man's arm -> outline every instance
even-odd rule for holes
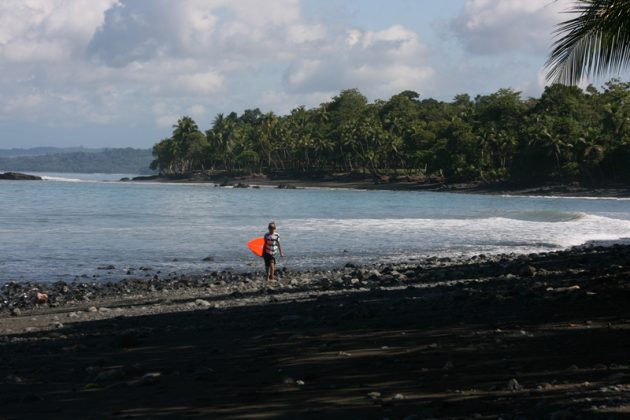
[[[283,257],[284,257],[283,250],[282,252],[282,248],[279,238],[278,240],[278,248],[280,252],[280,256]]]

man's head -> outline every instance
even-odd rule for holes
[[[270,222],[268,226],[268,229],[270,233],[274,233],[276,229],[276,226],[274,222]]]

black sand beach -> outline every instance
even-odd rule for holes
[[[540,419],[615,419],[630,416],[630,304],[630,247],[612,246],[526,256],[479,257],[453,260],[435,258],[403,264],[345,268],[330,272],[283,272],[278,281],[266,289],[258,277],[221,272],[207,276],[129,281],[103,285],[86,283],[43,285],[11,283],[3,286],[0,325],[0,418],[334,418],[417,419],[421,418]],[[34,306],[36,292],[47,292],[49,302]]]

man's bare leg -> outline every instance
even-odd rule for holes
[[[270,281],[274,281],[275,269],[275,262],[272,261],[269,266],[269,270],[268,279]]]

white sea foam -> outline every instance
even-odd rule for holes
[[[84,180],[85,179],[71,178],[59,177],[51,176],[42,176],[42,179],[48,181],[69,182],[94,182],[96,181]]]
[[[522,195],[502,194],[501,197],[512,198],[540,199],[559,200],[557,199],[572,200],[599,200],[622,201],[630,201],[630,197],[599,196],[569,196],[547,195]]]
[[[325,230],[326,235],[336,241],[342,241],[343,237],[364,238],[365,249],[395,247],[397,243],[401,242],[420,247],[436,248],[489,247],[499,249],[512,250],[516,247],[526,247],[531,250],[545,248],[562,249],[580,245],[593,241],[615,241],[630,237],[630,221],[589,214],[582,214],[563,221],[534,221],[503,217],[495,217],[472,219],[311,219],[302,220],[298,219],[284,221],[283,225],[289,230],[311,236],[313,231]]]

